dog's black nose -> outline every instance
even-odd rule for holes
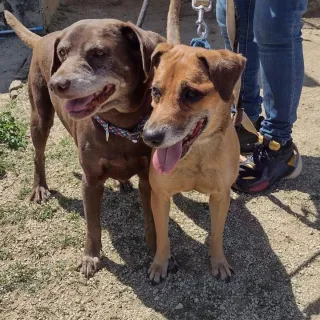
[[[157,147],[161,145],[163,141],[165,136],[165,132],[164,131],[156,130],[152,130],[148,129],[143,131],[143,139],[147,145],[151,146],[152,147]]]
[[[57,94],[65,93],[70,87],[71,83],[71,81],[67,79],[61,78],[56,79],[58,80],[51,79],[49,86],[51,91],[55,92]]]

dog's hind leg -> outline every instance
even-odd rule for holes
[[[210,207],[211,225],[210,257],[211,261],[212,269],[212,274],[216,277],[228,281],[231,277],[233,271],[231,267],[228,263],[225,257],[223,249],[223,233],[227,215],[230,204],[230,188],[229,190],[216,192],[211,194],[209,202]]]
[[[115,180],[113,181],[113,185],[115,188],[119,188],[120,192],[124,193],[128,193],[132,191],[133,189],[133,185],[131,181],[129,180],[121,181]]]
[[[50,195],[46,180],[45,167],[45,155],[44,155],[46,144],[54,119],[54,114],[55,112],[51,102],[47,87],[45,81],[39,75],[41,70],[32,70],[31,66],[30,74],[36,75],[34,77],[30,76],[29,79],[29,95],[31,106],[31,119],[30,128],[32,141],[35,149],[34,166],[34,181],[32,193],[29,200],[39,203],[45,201]]]
[[[121,192],[126,193],[131,192],[133,189],[133,185],[130,180],[125,180],[127,181],[119,181],[119,187]]]

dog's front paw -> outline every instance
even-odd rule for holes
[[[82,260],[79,265],[78,268],[83,275],[88,279],[94,275],[101,267],[101,261],[99,257],[94,257],[86,255],[85,254],[82,258]]]
[[[168,276],[166,275],[170,272],[175,273],[178,271],[178,266],[174,257],[172,255],[170,258],[163,263],[158,263],[154,261],[150,267],[148,272],[149,276],[150,281],[151,279],[152,284],[158,284]]]
[[[50,196],[50,193],[48,187],[46,187],[38,185],[39,186],[34,187],[31,194],[30,199],[30,201],[33,201],[40,204],[41,203],[47,201]]]
[[[152,284],[159,284],[161,280],[165,279],[167,275],[168,267],[168,261],[165,262],[161,264],[154,262],[151,265],[148,271],[149,277],[150,281],[151,279]]]
[[[220,279],[228,282],[230,281],[233,274],[234,273],[232,268],[229,264],[225,258],[219,259],[215,259],[211,257],[212,273],[217,279]]]

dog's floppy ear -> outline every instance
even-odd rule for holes
[[[197,55],[200,60],[204,62],[205,65],[208,69],[211,80],[212,81],[222,100],[226,102],[230,101],[233,95],[233,90],[235,85],[237,81],[241,75],[245,67],[246,59],[240,55],[227,50],[207,50],[207,51]]]
[[[52,50],[53,50],[52,54],[52,58],[50,70],[50,75],[52,76],[58,69],[61,65],[61,63],[58,57],[57,48],[60,41],[59,37],[58,39],[57,37],[56,39],[53,46]]]
[[[153,53],[151,57],[151,62],[149,71],[148,75],[150,78],[153,74],[154,69],[158,67],[162,55],[172,49],[173,45],[166,42],[158,44]]]
[[[131,23],[126,23],[121,29],[122,34],[128,42],[130,48],[133,52],[137,52],[141,57],[142,66],[146,79],[148,78],[148,74],[150,69],[151,61],[151,56],[156,46],[160,43],[166,40],[161,36],[156,33],[149,31],[142,30]]]

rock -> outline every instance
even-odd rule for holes
[[[183,309],[183,305],[184,304],[180,303],[175,307],[176,310],[180,310]]]
[[[196,297],[194,300],[195,303],[198,303],[199,301],[198,297],[197,299]]]
[[[19,89],[23,87],[23,83],[19,80],[14,80],[11,84],[9,88],[9,92],[11,93],[11,92]]]
[[[10,92],[10,98],[13,100],[17,98],[19,94],[18,90],[13,90],[11,91]]]

